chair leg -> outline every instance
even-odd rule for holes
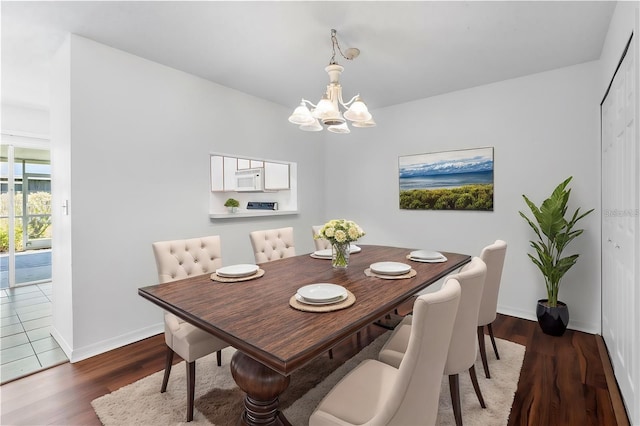
[[[220,367],[222,362],[222,357],[221,350],[218,350],[216,356],[217,354],[217,366]]]
[[[162,384],[161,389],[161,393],[164,393],[166,390],[172,366],[173,357],[174,353],[172,349],[168,346],[167,346],[165,366],[165,370]]]
[[[459,378],[458,374],[448,375],[449,381],[450,393],[451,397],[455,420],[457,426],[462,426],[461,402],[460,400]]]
[[[187,405],[187,423],[193,420],[194,403],[195,387],[195,369],[196,365],[195,361],[186,363],[187,383],[188,400]]]
[[[361,346],[361,333],[359,330],[356,334],[357,345],[359,349]]]
[[[489,334],[493,347],[496,357],[498,360],[500,359],[495,341],[491,323],[490,322],[487,326],[488,328]]]
[[[490,380],[490,374],[487,359],[485,343],[484,332],[484,326],[477,326],[477,334],[480,352],[482,362],[486,378]]]
[[[479,387],[475,370],[475,366],[473,364],[469,369],[469,371],[472,383],[480,404],[483,409],[487,407],[486,406]]]

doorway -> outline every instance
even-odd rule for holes
[[[51,335],[52,319],[52,284],[51,184],[50,153],[47,139],[20,137],[2,134],[2,144],[0,154],[0,250],[1,273],[0,298],[2,305],[2,320],[0,352],[0,383],[3,384],[48,367],[68,361],[65,354]]]
[[[8,288],[51,281],[51,183],[50,154],[48,149],[24,147],[3,143],[0,161],[0,261],[1,273],[0,288]]]

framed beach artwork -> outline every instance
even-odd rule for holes
[[[399,209],[416,210],[472,210],[493,211],[494,189],[493,173],[494,169],[493,147],[480,148],[412,155],[399,156]]]

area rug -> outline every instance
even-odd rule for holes
[[[237,388],[229,370],[230,361],[235,349],[229,348],[223,350],[223,367],[216,367],[214,354],[197,360],[196,375],[196,398],[193,423],[184,422],[186,414],[186,383],[184,361],[173,366],[167,392],[160,394],[163,370],[92,401],[92,405],[102,423],[106,426],[139,425],[231,425],[236,423],[242,408],[242,392]],[[487,353],[492,379],[486,379],[479,356],[476,365],[479,384],[486,403],[487,409],[480,408],[467,373],[460,374],[460,382],[463,418],[465,426],[480,425],[506,425],[517,386],[526,347],[505,340],[495,339],[502,359],[496,360],[489,340],[487,340]],[[376,357],[391,332],[386,332],[342,365],[326,356],[321,356],[292,375],[290,386],[279,401],[285,415],[293,425],[302,426],[307,425],[309,416],[326,393],[348,372],[365,359]],[[448,379],[443,376],[437,425],[455,425],[449,393]]]

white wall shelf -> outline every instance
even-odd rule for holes
[[[299,213],[298,210],[245,210],[234,213],[213,213],[209,215],[210,219],[234,219],[238,218],[259,217],[271,216],[288,215],[294,215]]]

